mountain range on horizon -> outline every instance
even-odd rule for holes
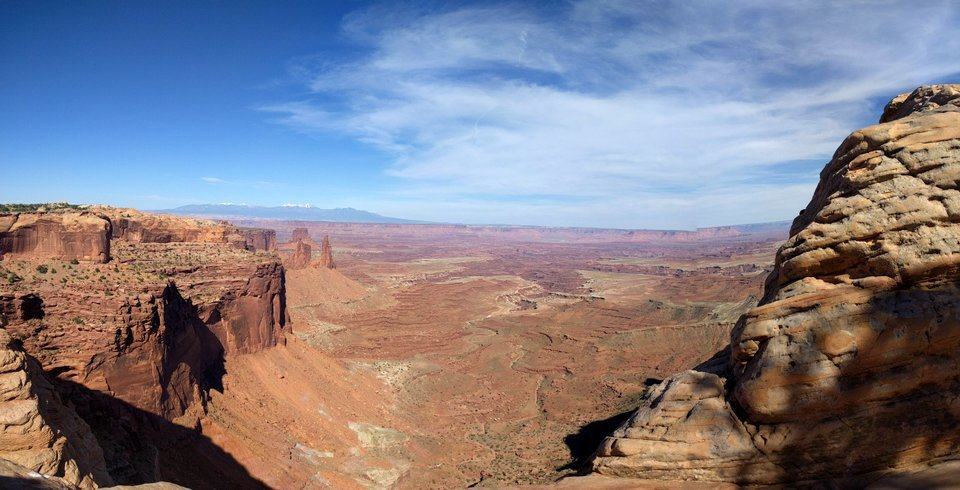
[[[594,227],[546,227],[534,225],[512,225],[494,223],[472,224],[425,221],[391,217],[349,207],[341,208],[320,208],[309,205],[258,206],[254,205],[229,203],[191,204],[169,209],[152,210],[157,213],[201,217],[229,219],[263,219],[286,220],[319,221],[351,223],[404,224],[424,224],[485,227],[526,228],[550,228],[585,229]],[[675,229],[617,229],[624,231],[699,231],[715,229],[732,229],[741,233],[750,234],[784,230],[789,228],[790,220],[700,227],[691,230]],[[595,228],[597,229],[612,230],[617,228]]]
[[[260,206],[241,204],[222,203],[218,204],[194,204],[181,206],[170,209],[156,210],[158,213],[208,217],[231,218],[245,218],[342,222],[412,224],[425,222],[385,216],[367,211],[348,207],[344,208],[319,208],[307,205]]]

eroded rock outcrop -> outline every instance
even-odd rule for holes
[[[203,486],[216,482],[235,487],[251,486],[249,477],[232,459],[202,437],[201,421],[206,414],[209,389],[220,389],[225,356],[261,351],[284,341],[287,324],[284,270],[275,254],[253,253],[204,230],[229,226],[187,220],[187,232],[168,228],[183,219],[149,221],[138,215],[136,226],[128,213],[122,233],[113,239],[114,260],[109,264],[78,263],[49,261],[49,271],[40,274],[31,262],[14,259],[2,261],[0,272],[33,278],[0,284],[0,319],[11,334],[50,376],[54,387],[89,426],[103,450],[109,473],[118,483],[140,483],[164,479]],[[145,226],[144,222],[161,224],[160,228]],[[121,209],[103,214],[126,214]],[[201,464],[203,472],[189,469]],[[9,446],[0,440],[0,451]]]
[[[110,260],[110,243],[111,225],[109,221],[96,214],[88,212],[57,212],[53,213],[22,213],[0,214],[0,257],[35,258],[41,259],[80,260],[104,263]]]
[[[309,229],[301,227],[298,227],[293,229],[291,238],[291,242],[304,241],[310,240]]]
[[[854,132],[846,139],[821,173],[821,180],[809,204],[794,221],[789,239],[779,251],[761,304],[742,317],[731,334],[728,362],[676,375],[653,389],[640,409],[601,446],[591,466],[596,473],[640,478],[770,483],[828,479],[859,481],[876,473],[956,456],[960,451],[960,143],[960,85],[923,87],[894,99],[884,112],[883,123]]]
[[[60,396],[44,376],[36,362],[26,354],[6,331],[0,328],[0,430],[0,460],[10,461],[23,468],[51,479],[59,484],[89,488],[113,483],[107,471],[102,451],[86,423],[70,408],[63,403]]]
[[[275,251],[277,248],[276,231],[271,229],[243,227],[238,229],[244,237],[247,245],[247,249],[253,251]]]
[[[332,251],[329,239],[329,236],[324,236],[321,245],[320,257],[316,265],[318,267],[331,269],[335,268]]]
[[[286,267],[293,270],[303,269],[309,265],[312,257],[311,246],[303,241],[297,241],[295,250],[288,261],[286,263]]]

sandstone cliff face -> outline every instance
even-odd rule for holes
[[[960,450],[960,289],[960,85],[924,87],[894,99],[884,112],[883,123],[856,131],[845,140],[824,170],[811,202],[793,223],[790,239],[780,249],[761,304],[741,318],[732,333],[729,356],[720,356],[721,363],[677,375],[653,389],[644,405],[600,447],[592,465],[597,473],[644,478],[770,483],[839,478],[854,481],[869,474],[955,456]]]
[[[247,249],[253,251],[275,251],[277,248],[276,231],[271,229],[257,228],[238,228],[244,237],[247,245]]]
[[[80,260],[104,263],[110,260],[110,222],[95,214],[87,212],[66,212],[62,213],[21,213],[0,215],[0,257],[36,258],[43,259]]]
[[[286,264],[287,268],[294,270],[303,269],[309,265],[312,257],[311,249],[310,245],[301,240],[296,242],[296,249]]]
[[[63,404],[59,395],[45,378],[38,365],[18,347],[17,342],[4,330],[0,329],[0,429],[0,461],[7,460],[30,470],[52,478],[56,482],[82,488],[95,488],[99,485],[110,485],[113,481],[107,472],[102,451],[86,423],[70,408]]]
[[[323,240],[322,240],[320,257],[316,265],[319,267],[331,269],[335,268],[333,258],[332,251],[329,239],[329,236],[324,236]]]
[[[293,229],[292,233],[291,242],[305,241],[310,239],[309,230],[306,228],[298,227]]]
[[[5,322],[7,331],[52,375],[57,390],[90,426],[106,456],[107,469],[117,482],[134,483],[163,479],[201,484],[243,473],[230,465],[231,459],[201,439],[200,432],[210,389],[221,389],[224,360],[227,355],[257,352],[283,342],[287,328],[284,269],[275,255],[251,252],[230,242],[215,241],[195,243],[185,242],[143,243],[146,238],[174,239],[195,237],[189,232],[174,231],[156,236],[154,228],[138,225],[134,233],[127,225],[114,241],[114,261],[108,265],[50,261],[50,271],[19,282],[0,283],[0,322]],[[196,473],[185,481],[183,463],[176,458],[209,458],[210,471]],[[13,259],[2,262],[2,268],[25,277],[33,270],[33,263]],[[187,223],[191,230],[204,230],[208,223]],[[0,440],[0,452],[7,446]]]
[[[112,231],[111,238],[134,243],[169,243],[180,242],[203,243],[228,243],[240,241],[242,237],[231,237],[238,232],[234,227],[206,220],[199,220],[168,215],[157,215],[146,213],[131,209],[122,209],[103,207],[96,210],[108,217],[112,224]]]

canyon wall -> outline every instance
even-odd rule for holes
[[[0,214],[0,257],[36,258],[41,259],[83,260],[104,263],[110,260],[110,239],[111,229],[110,222],[102,217],[90,212],[60,212],[56,213],[22,213]]]
[[[843,143],[823,170],[811,201],[794,221],[789,239],[779,250],[760,305],[743,316],[732,332],[730,347],[709,363],[667,379],[649,392],[643,406],[599,447],[591,466],[595,473],[649,479],[722,481],[765,484],[827,479],[859,484],[884,471],[940,461],[960,453],[960,289],[960,85],[927,86],[897,97],[887,106],[880,124],[855,131]]]
[[[276,249],[276,232],[270,229],[246,227],[242,228],[223,222],[147,213],[132,209],[115,208],[104,206],[97,206],[90,208],[112,222],[111,238],[133,243],[223,243],[238,248],[244,248],[251,251],[272,251]]]
[[[248,250],[255,251],[275,251],[277,247],[276,231],[271,229],[245,227],[239,229],[246,241]]]
[[[218,449],[201,436],[209,389],[222,389],[225,356],[262,351],[284,341],[283,333],[289,329],[285,300],[285,273],[276,255],[252,252],[232,238],[232,226],[166,217],[154,219],[143,213],[102,208],[97,211],[115,223],[114,261],[106,265],[50,261],[50,270],[23,281],[0,284],[0,319],[11,338],[36,360],[37,367],[51,376],[52,385],[88,426],[85,433],[100,445],[106,475],[119,483],[142,483],[163,479],[204,486],[217,481],[249,486],[249,478]],[[33,271],[32,264],[12,259],[3,261],[3,268],[24,277]],[[42,463],[23,457],[12,460],[42,474],[60,475]],[[184,458],[208,462],[202,471],[186,470]],[[0,442],[0,452],[11,446]]]

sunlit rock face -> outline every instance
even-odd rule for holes
[[[597,473],[646,478],[768,483],[824,479],[856,479],[872,473],[934,461],[960,452],[960,201],[960,85],[925,86],[890,101],[879,124],[856,131],[846,138],[825,168],[810,203],[794,221],[789,239],[779,250],[760,305],[743,316],[733,331],[726,364],[676,375],[652,390],[643,407],[602,444],[592,464]]]
[[[35,213],[20,213],[0,214],[0,257],[73,260],[72,259],[102,263],[110,261],[110,244],[111,222],[100,215],[89,212],[58,212],[54,213],[39,212]]]

